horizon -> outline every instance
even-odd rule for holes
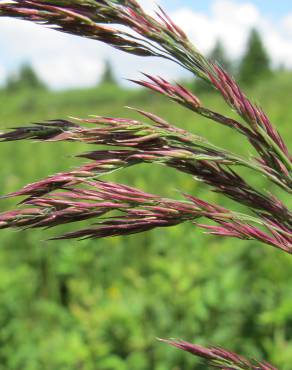
[[[0,83],[4,83],[8,75],[19,68],[22,63],[30,63],[39,76],[52,89],[62,89],[94,86],[99,80],[103,72],[104,60],[110,60],[120,83],[124,84],[124,78],[137,78],[140,71],[152,70],[153,74],[158,74],[168,79],[180,79],[187,75],[175,64],[168,62],[159,62],[154,58],[145,59],[128,55],[92,40],[87,40],[65,34],[60,34],[53,30],[24,21],[1,18],[0,23],[0,34],[5,37],[0,38],[0,45],[2,52],[0,60]],[[219,0],[197,1],[183,0],[163,0],[159,2],[178,25],[182,26],[196,46],[204,53],[209,53],[218,38],[222,41],[228,54],[231,59],[238,59],[244,51],[249,31],[254,25],[262,35],[263,41],[275,67],[282,64],[288,68],[292,68],[292,4],[285,0],[281,2],[257,0],[248,1],[240,0]],[[148,10],[156,8],[154,0],[144,0],[140,3]]]

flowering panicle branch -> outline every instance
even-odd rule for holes
[[[258,139],[255,141],[250,137],[250,142],[254,145],[261,157],[264,166],[272,171],[282,177],[285,175],[287,185],[291,190],[292,186],[292,180],[291,176],[292,170],[292,157],[289,153],[288,149],[280,135],[261,108],[258,107],[252,104],[248,98],[243,94],[238,85],[227,73],[218,66],[213,66],[216,74],[212,81],[213,83],[221,93],[225,100],[244,120],[252,130]]]
[[[160,77],[155,77],[144,73],[144,76],[148,78],[148,80],[129,80],[139,85],[147,88],[157,92],[165,96],[187,108],[211,120],[237,130],[239,132],[244,134],[249,137],[253,137],[253,134],[251,130],[235,120],[224,116],[218,113],[212,111],[204,107],[198,97],[189,90],[180,84],[172,84],[166,80]]]
[[[169,227],[190,221],[206,229],[210,229],[211,233],[223,236],[236,237],[242,239],[254,239],[279,248],[292,254],[291,243],[292,239],[283,227],[268,220],[264,221],[245,215],[231,212],[222,207],[215,206],[189,195],[184,196],[189,200],[184,202],[167,199],[140,191],[134,188],[119,184],[82,178],[72,172],[71,174],[59,174],[35,184],[29,185],[16,195],[28,195],[26,199],[21,202],[25,207],[0,214],[0,228],[37,228],[50,227],[100,217],[100,220],[94,223],[93,227],[69,233],[54,239],[85,238],[97,238],[138,233],[150,230],[159,227]],[[200,218],[206,218],[215,222],[220,226],[201,225],[195,221]],[[265,227],[267,232],[262,231],[259,226]],[[115,212],[115,215],[107,215],[111,212]]]
[[[120,50],[133,54],[143,56],[156,56],[155,52],[144,46],[140,42],[136,41],[133,35],[121,31],[115,28],[96,23],[97,20],[101,22],[107,13],[108,17],[110,14],[104,10],[100,12],[100,17],[91,18],[86,14],[93,16],[89,13],[92,8],[88,3],[81,1],[76,5],[71,2],[63,2],[57,1],[53,2],[39,1],[20,1],[16,3],[0,4],[0,15],[5,16],[12,16],[18,18],[32,21],[41,24],[47,24],[60,31],[104,42]],[[101,9],[101,2],[99,6]]]
[[[197,208],[190,204],[164,199],[123,185],[99,181],[77,181],[88,187],[77,187],[74,177],[65,179],[61,176],[59,180],[63,183],[62,192],[54,192],[46,196],[38,196],[41,189],[34,187],[34,195],[23,201],[25,205],[31,207],[0,215],[0,224],[2,228],[12,227],[23,228],[49,227],[82,220],[99,216],[104,216],[111,211],[119,211],[121,216],[115,215],[101,220],[96,227],[67,234],[60,238],[93,238],[137,233],[159,227],[176,225],[185,221],[195,219],[199,214]]]
[[[171,345],[177,348],[181,349],[201,358],[207,361],[209,365],[217,369],[228,370],[276,370],[278,369],[271,365],[266,362],[261,362],[254,360],[250,360],[243,357],[233,352],[217,347],[212,347],[206,348],[199,345],[195,345],[187,342],[182,341],[164,340],[160,340],[160,341]]]
[[[255,218],[242,214],[231,212],[222,207],[205,202],[195,197],[185,194],[185,197],[196,205],[203,212],[205,217],[217,223],[219,225],[213,225],[197,224],[202,228],[207,229],[209,234],[221,236],[234,237],[245,240],[257,240],[270,245],[276,246],[287,253],[291,253],[292,237],[290,229],[281,223],[263,215],[259,218]],[[258,227],[256,227],[252,224],[262,225],[268,232],[264,231]]]
[[[244,165],[251,168],[251,164],[227,152],[216,149],[209,143],[202,138],[188,133],[171,125],[157,116],[145,112],[139,111],[155,122],[151,125],[134,120],[105,117],[96,117],[82,121],[86,123],[95,124],[94,128],[85,127],[69,121],[57,120],[29,127],[17,128],[13,131],[0,135],[0,140],[37,139],[47,141],[79,141],[87,143],[130,148],[125,150],[111,150],[93,151],[79,156],[93,160],[92,164],[84,165],[73,172],[86,173],[85,177],[95,177],[99,174],[103,174],[118,169],[142,163],[159,163],[189,174],[211,186],[215,190],[238,202],[243,204],[258,212],[269,215],[275,221],[280,221],[285,225],[292,225],[292,216],[284,204],[277,199],[263,194],[252,187],[229,166],[234,165]],[[70,174],[65,172],[63,176]]]
[[[251,102],[247,99],[233,80],[227,75],[231,84],[232,82],[233,90],[239,91],[240,97],[236,96],[232,97],[229,86],[218,85],[218,88],[225,92],[227,102],[249,123],[249,127],[233,119],[204,107],[198,98],[189,90],[179,84],[174,85],[162,78],[144,74],[148,79],[148,81],[138,80],[131,80],[132,82],[157,92],[165,96],[204,117],[213,121],[234,129],[245,136],[254,147],[260,155],[261,159],[256,159],[261,168],[262,172],[272,181],[280,186],[286,191],[291,192],[292,187],[291,176],[291,157],[283,140],[277,131],[271,124],[264,112],[259,108],[253,106]],[[222,73],[226,74],[223,70]]]
[[[196,69],[197,73],[207,80],[210,80],[207,73],[209,63],[202,57],[190,43],[185,34],[161,9],[157,13],[158,19],[146,14],[140,5],[134,0],[120,1],[110,0],[90,1],[76,0],[72,2],[55,0],[51,1],[40,0],[36,1],[17,0],[12,3],[0,4],[0,16],[10,16],[32,21],[41,24],[45,24],[64,32],[98,40],[117,48],[130,53],[143,56],[158,56],[178,62],[171,54],[171,50],[174,48],[191,70]],[[115,27],[117,25],[129,27],[130,33]],[[193,53],[197,54],[195,59],[188,49],[192,49]]]
[[[30,126],[13,128],[12,131],[0,134],[0,141],[32,140],[47,141],[78,141],[90,144],[101,144],[111,146],[119,146],[140,149],[138,150],[155,149],[166,150],[172,148],[178,151],[176,157],[195,159],[208,160],[223,164],[234,165],[240,165],[264,173],[257,163],[246,160],[234,154],[212,144],[203,138],[176,127],[156,115],[136,109],[134,110],[151,120],[151,124],[135,120],[119,118],[94,116],[92,119],[74,119],[85,124],[94,124],[96,128],[91,128],[79,125],[71,121],[63,120],[53,120],[46,122],[40,123]]]

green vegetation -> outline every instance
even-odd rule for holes
[[[263,358],[276,364],[283,370],[290,370],[292,361],[292,294],[291,257],[275,249],[261,246],[257,243],[205,236],[191,224],[173,228],[156,230],[145,234],[108,240],[47,242],[43,240],[57,232],[21,232],[1,231],[0,260],[0,369],[20,370],[120,370],[133,369],[138,370],[203,369],[202,365],[195,366],[195,359],[155,341],[156,337],[176,337],[203,344],[217,343],[251,357]],[[68,115],[85,116],[89,113],[132,117],[134,113],[121,109],[126,105],[140,107],[167,118],[171,122],[192,132],[202,134],[218,144],[223,142],[229,147],[248,155],[253,152],[242,139],[228,130],[178,107],[159,96],[141,91],[125,90],[109,85],[93,89],[53,93],[46,91],[22,90],[14,94],[0,93],[1,104],[0,127],[4,128],[45,119],[64,118]],[[85,149],[84,145],[78,144],[18,142],[0,144],[0,151],[2,160],[0,181],[2,194],[18,189],[27,183],[80,164],[81,160],[72,157]],[[233,202],[218,196],[188,176],[163,167],[146,166],[114,173],[106,178],[166,196],[181,198],[179,189],[211,201],[233,206]],[[282,73],[249,89],[249,95],[261,103],[289,144],[292,138],[291,127],[292,111],[290,100],[292,77],[290,73]],[[230,112],[219,97],[206,93],[200,97],[205,105],[224,113]],[[1,210],[8,209],[12,201],[1,200]],[[266,181],[262,179],[261,186],[269,191]]]

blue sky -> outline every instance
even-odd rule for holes
[[[287,13],[292,11],[292,0],[249,0],[249,2],[255,5],[264,13],[274,17],[281,16]],[[209,11],[213,0],[168,0],[163,3],[170,9],[174,9],[182,6],[187,6],[195,10],[200,11]],[[236,3],[242,3],[246,1],[237,0]]]
[[[23,21],[12,20],[7,18],[0,18],[0,84],[24,62],[29,62],[44,81],[52,87],[58,89],[90,86],[96,84],[102,73],[105,59],[110,60],[119,79],[126,78],[140,78],[138,71],[151,71],[171,80],[181,78],[183,71],[174,64],[162,62],[156,59],[141,58],[130,56],[94,41],[63,34]],[[274,66],[284,63],[287,67],[292,68],[292,0],[161,0],[137,0],[148,9],[154,9],[157,1],[164,7],[177,24],[185,30],[195,45],[204,53],[209,53],[218,38],[222,40],[231,58],[238,59],[244,51],[249,32],[252,27],[258,28],[268,51],[273,58]]]

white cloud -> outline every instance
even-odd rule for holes
[[[150,71],[155,74],[161,74],[167,78],[177,78],[183,71],[173,64],[153,58],[139,58],[124,54],[98,42],[60,33],[28,22],[4,18],[0,18],[0,81],[8,70],[13,71],[21,62],[30,61],[44,80],[55,88],[95,85],[103,70],[103,62],[105,58],[110,59],[118,76],[133,78],[137,77],[139,71]],[[210,12],[206,13],[196,11],[189,7],[181,7],[171,14],[174,19],[190,36],[191,40],[204,52],[209,52],[217,38],[221,38],[224,42],[228,51],[232,57],[238,57],[244,49],[249,29],[254,25],[261,31],[265,43],[275,63],[284,63],[292,68],[292,13],[275,22],[261,14],[258,8],[249,0],[244,0],[240,3],[235,0],[214,0]],[[149,11],[155,9],[157,1],[153,0],[142,0],[141,2]],[[164,5],[167,10],[167,2],[161,0]]]
[[[283,18],[282,24],[283,24],[284,31],[288,32],[290,36],[291,35],[292,37],[292,13],[287,15]]]
[[[79,86],[83,87],[96,84],[102,72],[104,59],[112,54],[110,48],[94,41],[68,35],[40,26],[24,21],[2,18],[0,22],[0,49],[5,51],[0,57],[0,64],[6,63],[11,71],[20,63],[30,61],[42,79],[54,88],[71,87]]]
[[[208,52],[212,47],[217,39],[219,38],[223,40],[231,56],[235,57],[239,55],[243,50],[247,35],[250,28],[259,24],[261,16],[256,7],[250,3],[240,4],[230,0],[215,0],[212,5],[210,14],[199,13],[187,8],[179,10],[174,14],[174,18],[181,26],[185,28],[193,41],[204,52]]]
[[[273,21],[267,17],[260,13],[259,9],[251,2],[244,2],[240,3],[234,0],[215,0],[212,5],[210,14],[200,13],[189,8],[179,9],[173,14],[173,18],[188,32],[192,41],[204,52],[208,52],[212,47],[218,37],[223,41],[231,57],[239,57],[244,50],[249,32],[252,27],[256,27],[261,33],[265,45],[273,60],[277,64],[282,63],[289,67],[292,67],[292,41],[291,37],[292,31],[292,14],[284,18],[278,22]]]
[[[55,88],[62,88],[64,85],[69,88],[78,86],[83,87],[91,86],[97,83],[99,77],[103,70],[103,62],[97,59],[96,60],[80,55],[71,55],[71,62],[70,59],[70,55],[67,54],[56,57],[51,57],[33,62],[33,66],[38,73],[47,84],[49,84]]]
[[[213,17],[215,20],[229,24],[235,24],[241,27],[249,27],[254,25],[258,22],[260,18],[260,14],[256,7],[251,3],[244,3],[240,4],[230,0],[215,0],[212,6]]]
[[[157,4],[161,4],[161,1],[149,0],[140,0],[139,3],[146,11],[152,11],[157,8]]]

